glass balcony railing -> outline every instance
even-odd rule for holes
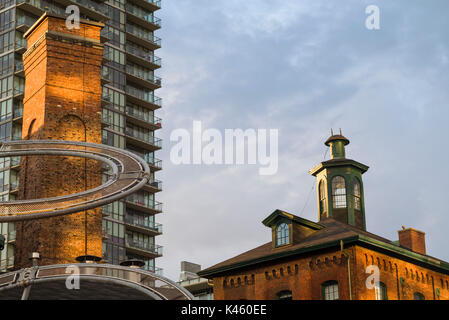
[[[55,5],[49,1],[43,0],[17,0],[17,4],[26,3],[38,8],[44,11],[51,12],[63,15],[65,15],[65,8],[60,7]]]
[[[97,12],[98,13],[105,15],[105,12],[106,8],[104,4],[105,3],[98,3],[91,0],[71,0],[89,9]]]
[[[132,215],[127,215],[124,220],[127,224],[147,229],[160,233],[162,233],[162,224],[151,222],[147,220],[141,219],[143,218],[138,216]]]
[[[130,106],[126,106],[126,114],[133,117],[144,121],[155,125],[159,127],[163,126],[162,125],[162,119],[156,117],[152,114],[147,112],[141,112],[138,110]]]
[[[103,67],[101,70],[101,78],[104,80],[110,81],[112,80],[111,78],[111,74],[108,68]]]
[[[152,267],[154,268],[150,268],[148,271],[155,273],[156,275],[163,276],[163,269],[158,267]]]
[[[128,236],[126,237],[125,238],[125,243],[127,247],[134,248],[153,253],[157,255],[162,255],[162,251],[163,247],[158,245],[154,245],[143,241],[139,241],[134,239]]]
[[[154,137],[151,134],[136,130],[127,127],[125,131],[125,134],[129,136],[149,144],[153,145],[157,147],[161,147],[162,145],[162,139]]]
[[[25,71],[24,70],[24,66],[23,62],[16,62],[14,67],[14,71],[17,72]]]
[[[134,87],[128,85],[125,89],[126,93],[139,99],[159,106],[162,106],[162,99],[158,97],[154,96],[153,92],[149,90],[148,91],[146,90],[138,89]]]
[[[147,185],[153,188],[155,188],[159,190],[162,190],[162,181],[154,179],[149,181],[148,181]]]
[[[33,18],[28,16],[18,16],[16,20],[16,26],[24,25],[27,26],[32,26],[36,21],[37,20]]]
[[[161,0],[142,0],[144,1],[155,5],[159,7],[160,9],[161,7]]]
[[[126,11],[140,18],[141,19],[154,24],[160,27],[161,27],[161,19],[154,16],[153,12],[149,12],[140,8],[129,3],[127,3],[126,6]]]
[[[16,106],[18,107],[14,107],[13,116],[14,119],[19,118],[23,116],[23,106]]]
[[[149,72],[148,71],[139,69],[129,65],[127,65],[126,68],[126,72],[134,76],[144,80],[152,83],[158,86],[161,86],[161,78],[157,77],[153,75]]]
[[[127,23],[126,28],[126,32],[127,32],[136,36],[152,43],[158,46],[161,46],[161,39],[155,36],[151,33],[147,32],[142,29],[138,28],[133,25]]]
[[[160,58],[156,56],[151,52],[148,52],[144,50],[136,48],[136,47],[130,45],[126,45],[126,49],[127,53],[130,53],[143,59],[147,60],[152,63],[157,64],[155,65],[161,66],[161,58]]]
[[[131,203],[141,206],[158,211],[162,211],[162,203],[155,201],[149,201],[149,199],[145,199],[137,194],[133,194],[126,198],[126,201],[128,201]]]
[[[129,151],[139,156],[144,159],[147,163],[153,166],[158,168],[162,168],[162,160],[155,158],[152,154],[148,153],[141,153],[134,150],[127,149],[127,151]]]
[[[27,46],[27,41],[25,39],[17,38],[15,44],[15,48],[16,50],[22,48],[26,48]]]

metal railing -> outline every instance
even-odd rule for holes
[[[137,195],[135,194],[132,195],[126,198],[126,202],[127,201],[134,204],[148,208],[158,211],[162,211],[162,203],[155,201],[152,202],[148,200],[149,201],[146,201]]]
[[[144,1],[155,5],[159,7],[160,9],[161,7],[161,0],[142,0]]]
[[[127,3],[125,7],[127,12],[132,14],[145,21],[149,22],[158,26],[161,27],[161,19],[154,16],[153,12],[149,12],[133,5],[129,3]]]
[[[156,254],[157,255],[162,255],[163,247],[158,245],[153,245],[149,243],[141,241],[137,241],[133,239],[126,235],[125,240],[125,245],[128,247],[138,249]]]
[[[143,133],[139,131],[131,129],[128,126],[125,131],[125,135],[126,135],[141,141],[155,146],[158,147],[162,147],[162,139],[153,136],[147,133]]]
[[[136,48],[136,47],[130,45],[126,45],[126,49],[127,53],[130,53],[141,58],[149,61],[159,66],[161,66],[161,61],[162,59],[156,56],[151,52],[148,52],[144,50]]]
[[[159,190],[162,190],[162,181],[154,179],[152,180],[151,180],[146,184],[149,186],[153,188],[155,188]]]
[[[162,99],[154,95],[152,91],[146,91],[132,87],[128,85],[127,87],[126,85],[125,91],[126,93],[139,99],[159,106],[162,106]]]
[[[71,0],[87,8],[103,15],[105,15],[105,10],[106,8],[104,3],[99,3],[89,0]]]
[[[155,232],[162,233],[162,224],[154,223],[155,222],[146,221],[143,219],[139,219],[139,217],[132,215],[126,215],[124,219],[125,223],[139,227],[145,228]]]
[[[162,79],[148,72],[149,71],[139,70],[139,69],[129,65],[127,65],[126,68],[126,72],[132,75],[141,79],[152,83],[158,86],[161,86],[161,83]]]
[[[162,160],[156,158],[152,155],[149,153],[141,153],[137,151],[133,150],[127,149],[129,151],[133,153],[134,153],[142,158],[149,164],[155,167],[163,169],[162,168]]]
[[[161,46],[161,39],[155,36],[151,33],[145,31],[134,26],[130,24],[127,24],[126,27],[126,32],[127,32],[152,43],[158,46]]]
[[[23,116],[23,106],[16,106],[18,107],[14,107],[13,112],[13,119],[18,118]]]
[[[32,26],[36,21],[37,20],[28,16],[18,16],[16,19],[16,26],[24,25],[27,26]]]
[[[133,117],[144,121],[155,125],[161,127],[162,119],[155,116],[151,113],[147,112],[141,112],[137,111],[134,107],[128,106],[126,108],[126,114]]]
[[[24,70],[24,63],[20,61],[21,62],[16,62],[14,67],[14,71],[17,72],[25,71]]]

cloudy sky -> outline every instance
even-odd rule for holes
[[[179,277],[180,261],[185,260],[201,264],[205,268],[269,241],[272,233],[260,222],[277,208],[317,221],[317,212],[313,177],[307,171],[323,160],[326,149],[323,143],[330,134],[330,128],[341,129],[351,143],[347,148],[347,156],[370,166],[370,170],[364,175],[367,227],[370,231],[395,241],[402,225],[426,231],[428,254],[449,261],[447,226],[449,222],[448,206],[449,172],[447,168],[449,128],[449,34],[449,1],[387,0],[356,1],[308,0],[166,0],[157,15],[163,19],[163,28],[156,34],[163,39],[163,48],[156,53],[163,58],[163,69],[157,74],[163,78],[164,86],[158,93],[164,100],[164,107],[157,115],[163,118],[164,128],[158,135],[164,139],[164,150],[157,155],[164,161],[164,170],[157,176],[164,182],[164,190],[157,199],[164,203],[164,213],[157,218],[164,224],[164,235],[157,240],[164,248],[164,256],[156,264],[164,269],[164,275],[175,280]],[[170,132],[183,127],[191,132],[194,119],[202,122],[204,128],[231,129],[279,129],[279,168],[276,175],[260,177],[257,165],[174,165],[170,160],[170,150],[176,143],[170,141]],[[373,4],[380,8],[380,30],[367,30],[365,8]]]

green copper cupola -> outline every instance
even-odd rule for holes
[[[351,142],[343,136],[340,129],[340,134],[334,135],[332,131],[331,136],[325,141],[325,145],[330,148],[331,159],[326,161],[322,162],[310,171],[310,174],[316,177],[317,181],[317,193],[319,220],[325,219],[329,217],[333,218],[341,222],[366,230],[365,209],[362,175],[367,171],[369,167],[356,161],[346,158],[346,154],[345,147]]]
[[[341,130],[339,135],[333,135],[333,131],[331,137],[329,137],[325,143],[325,145],[330,147],[331,160],[332,159],[340,159],[345,158],[345,146],[349,144],[349,140],[344,137],[341,133]]]

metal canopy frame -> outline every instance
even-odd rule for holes
[[[11,298],[11,292],[17,298],[28,299],[33,296],[45,299],[71,298],[71,295],[76,295],[78,290],[70,290],[66,286],[67,277],[79,276],[79,290],[84,290],[101,292],[105,285],[113,285],[115,289],[99,295],[95,298],[102,299],[116,299],[126,297],[127,293],[134,295],[139,294],[143,299],[160,300],[193,300],[194,298],[191,293],[181,286],[166,278],[141,269],[107,264],[87,263],[79,263],[77,264],[64,264],[32,267],[0,275],[0,299]]]

